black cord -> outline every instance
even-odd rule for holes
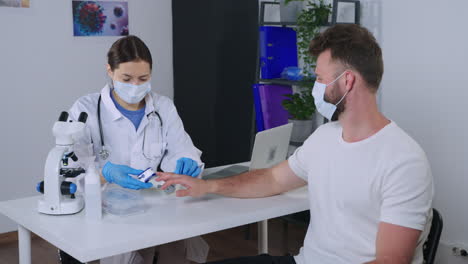
[[[157,115],[160,121],[161,125],[161,129],[162,131],[163,123],[162,119],[159,113],[155,110],[154,111],[147,114],[147,119],[151,113],[153,113]]]
[[[97,111],[98,117],[98,123],[100,135],[101,145],[101,146],[103,150],[105,143],[104,145],[104,140],[102,127],[101,114],[101,96],[100,94],[98,101]]]

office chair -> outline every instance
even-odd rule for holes
[[[59,249],[58,251],[59,263],[62,264],[83,264],[65,252]]]
[[[424,263],[427,264],[433,264],[434,262],[439,242],[443,227],[443,220],[439,212],[434,208],[433,209],[433,217],[430,232],[426,241],[423,246],[423,253]]]

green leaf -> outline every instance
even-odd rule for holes
[[[291,2],[297,1],[301,1],[301,2],[305,0],[285,0],[285,5],[289,4]]]
[[[298,45],[298,52],[299,58],[304,61],[304,69],[306,73],[306,76],[310,76],[310,73],[314,66],[316,59],[310,56],[308,50],[311,41],[319,32],[322,25],[327,22],[328,18],[331,13],[331,4],[326,5],[323,0],[320,0],[316,3],[309,0],[307,3],[307,7],[301,11],[297,21],[297,27],[294,29],[297,31]]]
[[[311,94],[311,87],[307,86],[303,86],[303,88],[301,91],[288,96],[287,95],[288,99],[283,100],[282,103],[283,108],[288,111],[289,115],[293,118],[299,120],[305,120],[310,119],[313,114],[315,113],[316,109],[314,102],[313,96]]]
[[[282,105],[285,110],[287,110],[290,116],[295,119],[302,120],[310,119],[313,114],[315,113],[316,109],[311,91],[315,80],[311,74],[312,69],[315,67],[316,62],[316,58],[310,56],[308,49],[309,49],[310,42],[320,31],[320,27],[326,23],[331,13],[332,8],[330,4],[325,4],[323,0],[319,0],[315,2],[307,0],[306,8],[303,9],[299,15],[297,21],[297,25],[295,28],[297,35],[298,57],[304,61],[304,71],[307,77],[302,81],[300,83],[300,87],[304,88],[300,92],[290,95],[285,95],[286,99],[282,101]],[[303,0],[285,0],[286,4],[293,1],[305,1]]]

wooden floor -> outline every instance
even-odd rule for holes
[[[257,255],[257,238],[256,223],[251,226],[251,239],[245,240],[247,226],[238,227],[217,232],[202,236],[210,246],[210,251],[208,259],[210,261],[243,256]],[[290,224],[288,226],[288,238],[287,243],[288,249],[286,252],[285,248],[283,220],[279,219],[274,219],[269,221],[269,253],[272,255],[285,255],[286,253],[297,254],[303,242],[307,227]],[[53,264],[58,263],[57,254],[57,249],[52,245],[38,237],[32,237],[32,264]],[[0,264],[13,264],[18,263],[18,249],[17,242],[5,242],[0,239]]]

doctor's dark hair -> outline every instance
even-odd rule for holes
[[[357,71],[361,75],[373,92],[376,92],[380,84],[383,75],[384,69],[381,49],[373,35],[365,28],[355,24],[339,24],[329,28],[322,33],[316,36],[311,42],[309,48],[309,52],[314,56],[318,56],[323,52],[330,49],[332,59],[341,63],[346,67]]]
[[[150,64],[150,69],[152,69],[152,57],[150,51],[144,42],[139,38],[133,35],[129,35],[120,39],[113,43],[107,55],[108,59],[108,63],[112,71],[119,67],[119,64],[127,62],[136,61],[142,60]]]

